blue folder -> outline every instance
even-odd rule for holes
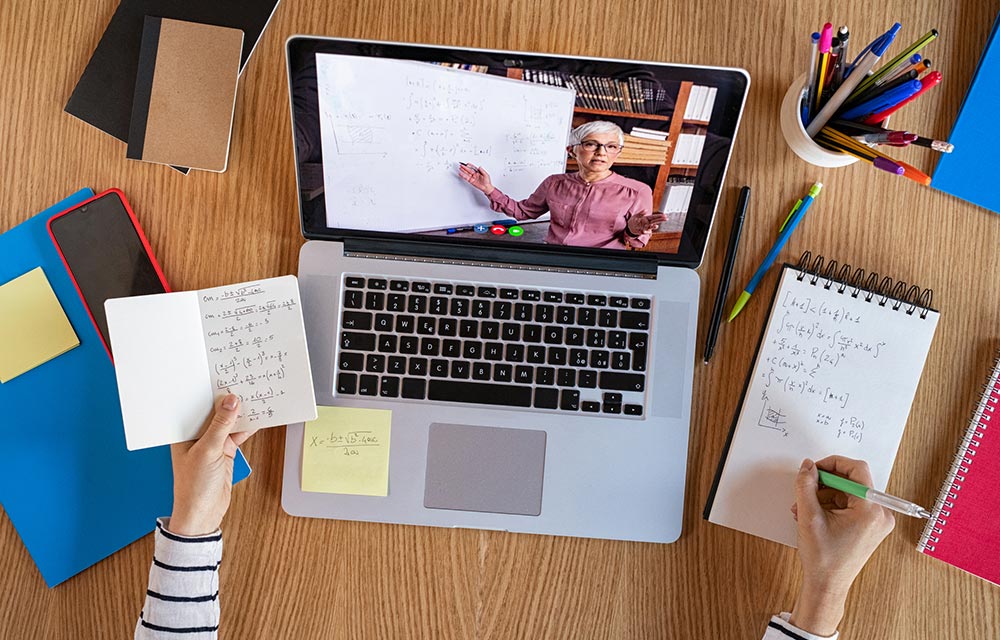
[[[1000,30],[1000,13],[998,15],[949,139],[955,148],[952,154],[942,154],[934,173],[931,186],[1000,214],[1000,187],[997,182],[997,154],[1000,149],[1000,126],[997,115],[997,107],[1000,103],[1000,39],[997,35]]]
[[[169,446],[131,452],[127,451],[114,370],[95,328],[49,236],[46,225],[50,217],[94,195],[90,189],[83,189],[0,236],[0,283],[5,283],[41,265],[80,341],[79,346],[0,386],[0,501],[48,586],[53,587],[154,530],[156,517],[169,515],[172,507],[172,477]],[[249,476],[250,470],[241,453],[237,455],[234,470],[234,482]]]

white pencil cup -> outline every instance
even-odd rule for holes
[[[785,139],[792,151],[801,158],[811,164],[822,167],[843,167],[857,162],[857,158],[848,154],[828,150],[820,146],[809,137],[801,120],[801,107],[807,93],[807,74],[801,74],[792,84],[784,96],[780,110],[780,126]]]

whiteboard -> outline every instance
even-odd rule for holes
[[[567,142],[575,101],[574,90],[411,61],[317,53],[318,96],[327,223],[328,227],[405,232],[472,226],[505,217],[491,210],[486,196],[458,176],[459,161],[485,167],[497,189],[518,200],[528,197],[547,176],[565,172]]]

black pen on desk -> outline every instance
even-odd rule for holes
[[[748,206],[751,190],[749,186],[743,186],[740,192],[732,226],[726,255],[707,336],[704,355],[704,363],[708,364],[714,349],[722,316],[724,303],[727,296],[745,217]]]

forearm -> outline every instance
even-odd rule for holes
[[[821,587],[804,584],[802,588],[791,615],[790,621],[797,626],[815,634],[829,636],[836,632],[844,613],[847,594],[847,589],[832,587]]]
[[[218,591],[222,547],[221,532],[195,537],[184,537],[169,533],[169,519],[160,519],[155,534],[155,549],[144,606],[137,623],[134,636],[136,640],[146,640],[183,637],[201,640],[217,638],[220,614]]]
[[[536,202],[534,195],[523,201],[517,201],[508,196],[498,189],[494,188],[492,192],[487,196],[490,202],[491,209],[498,212],[503,213],[517,220],[533,219],[537,218],[549,210],[543,203]]]

